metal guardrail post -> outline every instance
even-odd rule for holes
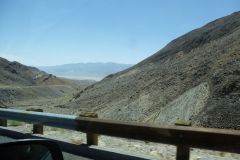
[[[0,119],[0,126],[7,127],[7,120],[5,119]],[[0,106],[0,108],[4,108],[3,109],[8,107],[3,106]]]
[[[43,136],[43,125],[39,124],[33,124],[33,134],[42,134]],[[41,112],[43,112],[43,109],[31,108],[27,109],[26,110],[26,111]]]
[[[179,145],[177,147],[176,160],[189,160],[190,150],[191,149],[187,146]]]
[[[89,133],[86,133],[87,144],[90,145],[98,145],[98,134],[87,132]],[[84,113],[80,113],[79,116],[82,117],[94,118],[98,118],[98,115],[96,113],[92,112],[82,112]]]

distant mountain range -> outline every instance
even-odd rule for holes
[[[127,64],[109,63],[76,63],[74,64],[68,64],[53,66],[45,66],[37,67],[40,69],[48,73],[49,73],[62,77],[70,78],[75,79],[90,79],[99,80],[111,74],[116,73],[120,71],[124,70],[132,66],[131,64]]]

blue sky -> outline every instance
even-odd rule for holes
[[[201,26],[217,18],[219,18],[240,10],[240,0],[0,0],[0,57],[4,57],[10,60],[16,60],[28,65],[37,66],[84,62],[107,62],[128,63],[135,64],[158,51],[173,39],[183,34]]]

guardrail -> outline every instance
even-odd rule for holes
[[[177,147],[176,160],[189,160],[190,147],[195,148],[215,150],[236,153],[240,153],[240,131],[234,130],[217,129],[205,128],[198,128],[179,126],[160,126],[158,125],[118,121],[108,120],[104,120],[93,118],[87,118],[70,115],[55,114],[51,113],[39,112],[25,111],[10,109],[0,109],[0,119],[5,120],[10,119],[39,125],[43,125],[67,129],[72,130],[79,131],[87,133],[104,135],[125,138],[154,142],[174,145]]]

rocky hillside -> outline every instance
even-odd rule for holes
[[[101,118],[146,122],[165,124],[172,124],[178,119],[185,120],[191,120],[193,125],[209,127],[228,128],[235,128],[240,129],[240,11],[216,20],[198,29],[192,31],[172,41],[165,47],[150,57],[136,65],[126,70],[107,77],[101,81],[88,87],[76,94],[72,101],[65,105],[79,110],[92,111],[98,112]]]
[[[48,74],[36,68],[23,65],[17,62],[11,62],[5,59],[0,57],[0,84],[3,85],[30,85],[49,84],[53,84],[57,85],[64,84],[66,83],[62,80],[57,78],[57,77],[50,74]]]
[[[95,82],[92,81],[81,81],[66,79],[62,79],[55,76],[42,71],[36,68],[23,65],[17,62],[11,62],[5,59],[0,58],[0,106],[39,106],[43,105],[47,107],[51,105],[59,105],[68,98],[66,97],[71,97],[73,93],[77,91],[77,89],[81,89]]]

